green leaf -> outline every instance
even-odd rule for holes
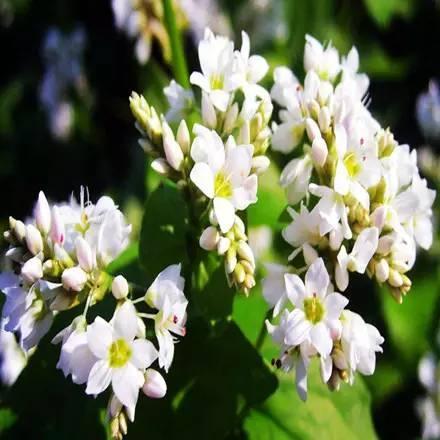
[[[139,247],[139,253],[140,261],[148,276],[152,278],[169,265],[180,263],[184,264],[187,262],[186,241],[186,236],[188,228],[188,216],[187,207],[178,188],[170,183],[166,183],[161,185],[151,194],[146,203],[142,224]]]
[[[198,312],[208,320],[215,320],[228,317],[232,314],[232,306],[234,295],[236,294],[235,289],[228,286],[225,273],[223,259],[213,253],[204,252],[203,258],[198,265],[194,274],[193,286],[193,290],[191,298]]]
[[[7,408],[1,408],[0,411],[0,434],[5,432],[15,424],[17,420],[17,416],[16,415],[11,409]]]
[[[313,363],[309,375],[309,389],[307,401],[302,403],[296,392],[294,375],[280,375],[280,386],[277,392],[261,405],[251,411],[245,422],[245,427],[249,440],[264,440],[268,439],[285,440],[297,439],[306,440],[324,439],[328,440],[353,439],[375,439],[376,437],[370,412],[370,396],[361,378],[357,377],[353,386],[342,385],[339,392],[331,392],[320,380],[317,363]]]
[[[367,8],[369,13],[379,26],[385,27],[389,25],[391,20],[395,16],[402,16],[406,18],[409,18],[414,10],[415,2],[412,0],[363,0]]]

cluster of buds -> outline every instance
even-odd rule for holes
[[[116,27],[121,31],[126,33],[128,37],[136,40],[135,47],[135,54],[138,61],[141,65],[147,63],[150,57],[152,48],[153,40],[155,40],[159,43],[163,57],[168,63],[171,59],[171,49],[169,37],[165,24],[164,11],[164,6],[162,1],[158,0],[112,0],[112,6]],[[186,18],[182,10],[179,6],[179,1],[173,0],[173,8],[176,14],[178,25],[181,29],[186,26]]]
[[[61,343],[61,353],[57,367],[76,384],[86,384],[86,394],[95,396],[105,391],[111,383],[112,391],[108,414],[113,438],[120,439],[127,431],[127,420],[133,421],[140,389],[149,398],[162,398],[166,393],[166,383],[161,373],[151,365],[157,361],[159,367],[168,372],[174,357],[174,345],[185,332],[187,300],[183,292],[184,284],[180,264],[170,266],[161,272],[149,288],[137,299],[132,298],[135,290],[121,274],[114,278],[106,272],[108,266],[128,244],[131,228],[111,198],[102,196],[95,205],[86,199],[83,188],[79,204],[73,196],[70,203],[49,204],[43,192],[40,192],[33,216],[27,223],[11,218],[10,227],[3,235],[10,245],[5,255],[11,263],[11,271],[0,273],[0,290],[7,296],[2,312],[2,327],[3,354],[8,356],[7,363],[3,362],[2,376],[11,384],[26,364],[26,354],[33,351],[41,339],[50,329],[55,314],[84,303],[83,313],[75,317],[70,325],[53,338],[53,344]],[[93,323],[87,323],[87,312],[97,301],[101,301],[110,291],[116,301],[116,309],[110,322],[97,315]],[[158,350],[147,337],[146,321],[152,323],[152,329],[158,343]],[[19,357],[13,345],[15,338],[14,333],[20,337]],[[3,329],[13,337],[13,341],[5,340]]]
[[[217,251],[218,255],[224,256],[225,264],[225,269],[229,285],[233,286],[242,291],[247,295],[251,289],[255,286],[255,280],[254,276],[255,268],[255,260],[253,252],[248,243],[248,238],[245,232],[245,226],[242,220],[236,215],[233,227],[226,234],[222,234],[217,228],[215,219],[211,222],[214,224],[206,228],[203,232],[200,238],[200,247],[208,251]]]
[[[260,56],[250,54],[249,38],[246,33],[242,33],[242,46],[240,50],[234,50],[233,42],[224,37],[216,36],[207,29],[198,49],[202,72],[193,72],[189,81],[201,89],[200,122],[189,127],[184,118],[196,109],[193,92],[185,89],[174,81],[164,90],[170,105],[166,117],[160,114],[142,97],[133,92],[130,101],[131,109],[142,137],[139,142],[145,151],[154,158],[152,165],[153,169],[175,181],[182,187],[188,187],[192,198],[193,209],[201,209],[194,217],[201,217],[203,231],[199,240],[203,249],[216,251],[225,258],[225,265],[228,281],[246,293],[255,285],[255,260],[247,240],[246,227],[236,212],[246,210],[249,205],[257,201],[258,175],[265,171],[271,163],[265,154],[269,145],[271,132],[269,126],[272,110],[270,95],[259,83],[268,70],[267,62]],[[210,224],[207,228],[204,223],[207,219]],[[177,126],[177,130],[173,131],[172,125]]]
[[[368,111],[365,98],[369,82],[367,75],[358,73],[359,57],[355,47],[343,59],[332,45],[324,46],[307,35],[304,56],[305,77],[303,85],[287,67],[275,68],[272,97],[281,107],[279,124],[273,127],[272,148],[286,154],[299,149],[281,173],[280,183],[286,190],[292,222],[282,231],[283,238],[294,248],[288,260],[301,272],[308,270],[305,276],[306,285],[316,261],[324,261],[332,282],[339,291],[343,292],[348,288],[351,272],[364,274],[388,286],[392,296],[401,302],[412,286],[407,272],[414,266],[417,245],[427,250],[432,244],[432,205],[436,192],[428,189],[426,180],[421,178],[417,166],[415,150],[411,152],[407,145],[399,145],[389,129],[384,130]],[[362,318],[348,319],[347,313],[340,308],[334,322],[327,326],[333,346],[328,342],[325,351],[313,331],[302,344],[283,342],[289,351],[302,355],[302,368],[307,364],[306,360],[318,353],[322,362],[323,380],[334,390],[341,380],[350,380],[352,370],[360,370],[364,375],[374,372],[374,362],[363,368],[361,357],[372,360],[369,354],[379,351],[382,339],[376,329],[363,322]],[[299,301],[293,296],[301,296],[301,280],[290,283],[292,268],[276,266],[269,268],[268,280],[263,285],[264,296],[277,312],[286,304],[287,292],[296,310],[302,307],[309,325],[314,329],[328,313],[334,313],[334,305],[323,302],[320,306],[307,297]],[[359,342],[360,352],[353,358],[340,355],[347,352],[344,331],[353,325],[357,328],[350,340],[364,334]],[[293,329],[296,325],[291,317],[284,332],[296,334]],[[288,309],[283,309],[281,324],[290,315]],[[280,341],[275,330],[270,327],[276,341]],[[305,375],[299,372],[299,380]]]

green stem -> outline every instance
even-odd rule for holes
[[[173,68],[176,81],[181,84],[185,88],[189,90],[190,86],[187,66],[186,63],[186,59],[184,53],[182,38],[180,31],[177,26],[175,12],[173,5],[173,0],[163,0],[164,10],[164,16],[170,40],[171,47]]]
[[[260,351],[264,342],[267,332],[265,321],[271,317],[272,313],[272,309],[269,309],[266,313],[263,320],[256,342],[255,347],[257,351]]]

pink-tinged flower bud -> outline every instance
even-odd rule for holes
[[[203,231],[199,241],[200,247],[205,250],[210,251],[215,249],[216,248],[220,238],[220,235],[217,229],[218,228],[212,227],[214,226],[209,226]]]
[[[37,227],[44,234],[48,234],[51,226],[51,213],[49,205],[44,193],[44,192],[40,191],[39,193],[37,202],[34,209],[34,215]]]
[[[80,292],[84,287],[86,283],[88,278],[87,273],[82,270],[79,266],[76,266],[71,268],[65,269],[62,274],[62,281],[63,287],[67,290],[71,290],[76,292]]]
[[[43,250],[43,242],[42,237],[40,232],[34,225],[30,224],[26,226],[26,244],[29,251],[34,255],[36,255]]]
[[[321,133],[319,128],[316,122],[311,118],[307,118],[306,121],[306,129],[308,137],[309,138],[312,143],[316,137],[321,137]]]
[[[185,120],[182,120],[179,125],[177,132],[176,139],[181,149],[184,154],[188,154],[190,150],[190,141],[191,143],[189,130]]]
[[[206,126],[211,129],[216,127],[217,123],[217,118],[214,106],[210,100],[208,95],[204,92],[202,92],[201,107],[202,118]]]
[[[226,237],[220,237],[220,238],[217,245],[217,252],[219,255],[223,255],[227,252],[230,247],[231,243],[230,239]]]
[[[270,165],[270,161],[268,157],[263,155],[259,155],[261,156],[257,156],[253,157],[252,162],[252,170],[257,174],[261,174],[265,172],[269,167]]]
[[[43,271],[42,264],[41,260],[37,257],[33,257],[25,262],[21,270],[21,274],[25,281],[30,284],[34,283],[43,277]]]
[[[82,237],[78,237],[75,242],[76,253],[77,259],[81,268],[86,272],[91,272],[95,268],[96,264],[96,259],[92,250],[88,242]]]
[[[156,399],[163,398],[166,394],[167,390],[167,386],[165,381],[162,375],[157,371],[151,368],[146,370],[145,377],[145,382],[142,388],[144,394],[151,398]]]
[[[322,107],[320,110],[318,117],[318,121],[321,132],[325,133],[329,128],[331,121],[330,111],[329,111],[328,107]]]
[[[53,242],[54,243],[62,245],[65,240],[65,227],[64,222],[60,214],[59,209],[56,205],[52,209],[52,220],[51,224],[50,237]]]
[[[121,275],[118,275],[113,279],[112,284],[112,293],[114,297],[118,300],[126,298],[129,292],[129,288],[127,280]]]
[[[383,205],[375,209],[373,213],[371,215],[371,220],[374,225],[375,226],[381,231],[385,224],[387,212],[387,207]]]
[[[324,166],[325,163],[327,158],[328,152],[327,144],[323,138],[319,136],[320,137],[315,137],[315,138],[312,143],[312,147],[311,152],[312,159],[315,164],[320,167]]]

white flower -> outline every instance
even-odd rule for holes
[[[89,348],[86,329],[87,324],[83,316],[79,316],[73,320],[71,324],[55,336],[52,341],[53,345],[62,342],[61,352],[59,360],[56,367],[63,371],[64,376],[72,375],[72,381],[76,384],[83,384],[87,382],[91,370],[93,366],[98,360]]]
[[[168,101],[170,107],[166,115],[167,121],[172,122],[180,122],[185,116],[186,112],[190,109],[193,104],[194,96],[191,90],[184,89],[183,87],[174,80],[171,80],[170,84],[164,88],[164,93]]]
[[[86,272],[79,266],[74,267],[65,269],[62,274],[61,278],[62,282],[64,288],[69,291],[80,292],[85,286],[88,280],[88,276]]]
[[[229,231],[233,225],[235,216],[235,210],[242,210],[246,208],[257,200],[257,175],[251,174],[253,149],[251,145],[243,145],[235,146],[230,140],[225,147],[218,133],[197,125],[196,130],[198,135],[193,142],[191,150],[191,156],[195,162],[190,174],[191,181],[209,198],[213,200],[213,207],[221,230],[224,234]]]
[[[279,104],[280,106],[287,107],[290,97],[294,96],[298,89],[299,85],[299,81],[290,69],[286,67],[282,66],[274,68],[274,85],[273,85],[270,93],[273,100]]]
[[[142,388],[143,391],[146,396],[156,399],[164,397],[167,391],[167,386],[165,381],[162,375],[156,370],[150,368],[146,370],[145,377],[145,382]]]
[[[349,279],[348,271],[357,272],[363,274],[365,271],[367,266],[377,249],[378,245],[378,229],[375,227],[365,229],[360,233],[355,242],[352,251],[348,255],[345,246],[342,246],[337,257],[337,262],[335,270],[335,278],[337,286],[341,291],[345,291],[348,285]]]
[[[215,107],[222,112],[226,111],[230,97],[230,93],[239,86],[238,78],[234,78],[233,72],[234,62],[234,54],[233,43],[227,38],[219,36],[215,36],[209,29],[206,29],[204,38],[199,44],[198,50],[200,65],[202,72],[193,72],[190,77],[190,83],[198,86],[209,95],[209,97]]]
[[[51,226],[51,213],[49,205],[44,193],[44,192],[40,191],[39,193],[37,202],[34,209],[34,215],[37,227],[44,234],[48,234]]]
[[[147,291],[145,298],[147,303],[158,310],[158,313],[152,317],[155,322],[155,331],[159,346],[159,365],[167,371],[171,365],[174,355],[174,343],[178,341],[172,334],[184,336],[186,332],[185,326],[186,322],[186,310],[188,302],[183,292],[184,284],[184,280],[180,275],[180,264],[170,266],[160,273]]]
[[[344,310],[341,317],[342,327],[341,345],[348,365],[350,383],[353,383],[355,371],[359,371],[364,375],[371,375],[374,373],[376,360],[376,352],[382,352],[381,344],[385,341],[378,331],[374,326],[365,323],[363,319],[357,314],[348,310]]]
[[[0,379],[2,383],[7,386],[12,386],[16,381],[18,377],[27,364],[27,360],[26,355],[20,347],[17,342],[15,335],[12,333],[4,330],[2,321],[0,332]]]
[[[280,184],[286,191],[288,202],[291,205],[295,205],[307,195],[310,181],[313,169],[313,164],[308,154],[303,156],[305,157],[292,159],[285,167],[280,176]]]
[[[21,269],[21,275],[26,282],[30,284],[34,283],[43,277],[43,271],[41,259],[37,257],[32,257],[31,259],[27,260],[24,264]]]
[[[112,284],[112,293],[114,297],[118,300],[126,298],[129,292],[129,286],[127,280],[122,275],[118,275],[113,279]]]
[[[90,372],[87,381],[86,393],[94,395],[100,394],[111,384],[114,393],[121,403],[134,412],[138,397],[139,389],[144,385],[144,377],[143,372],[157,359],[157,352],[152,343],[145,339],[135,339],[138,329],[138,323],[135,308],[131,302],[127,301],[117,309],[111,325],[98,316],[93,323],[87,327],[87,339],[90,350],[97,359]]]
[[[329,45],[325,48],[321,45],[321,43],[311,36],[306,34],[306,43],[304,53],[304,67],[306,71],[313,70],[324,80],[334,80],[340,70],[339,55],[336,49]]]

